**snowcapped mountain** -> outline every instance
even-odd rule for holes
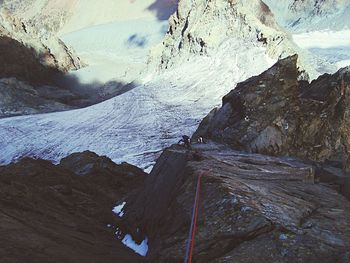
[[[234,43],[242,41],[241,45],[247,46],[249,48],[259,48],[263,49],[269,59],[278,59],[295,54],[299,54],[298,66],[307,72],[312,79],[328,71],[332,72],[338,70],[335,66],[321,58],[315,56],[310,52],[301,48],[294,43],[292,35],[282,26],[277,23],[274,16],[269,7],[262,0],[246,1],[212,1],[196,0],[192,1],[180,0],[178,10],[170,19],[169,22],[170,26],[161,46],[153,49],[150,61],[150,64],[154,64],[161,69],[166,69],[175,65],[182,65],[193,58],[206,57],[217,58],[216,52],[225,50],[225,56],[235,60],[239,50],[233,50]]]
[[[275,21],[274,10],[259,0],[245,1],[241,0],[227,1],[181,0],[175,13],[167,20],[177,3],[171,1],[93,1],[88,5],[83,5],[87,1],[49,1],[29,0],[34,6],[38,5],[37,10],[46,10],[43,14],[58,10],[48,21],[41,15],[30,10],[7,7],[13,12],[32,21],[41,18],[51,31],[58,31],[64,42],[74,48],[78,55],[90,65],[73,73],[82,83],[117,81],[133,82],[134,89],[102,103],[83,109],[65,112],[4,119],[0,121],[0,146],[3,150],[0,156],[0,163],[7,163],[24,156],[34,156],[57,161],[67,154],[88,149],[110,157],[115,161],[127,161],[145,168],[152,164],[163,148],[178,141],[180,135],[193,133],[201,119],[214,107],[220,105],[221,97],[235,87],[237,83],[262,72],[272,65],[277,59],[298,52],[301,58],[300,63],[313,77],[329,69],[322,58],[315,58],[309,53],[296,45],[290,33]],[[318,72],[312,69],[314,65],[319,65]],[[11,3],[24,5],[23,0]]]
[[[278,23],[294,32],[316,31],[328,29],[339,30],[350,27],[350,0],[298,0],[288,0],[284,1],[272,0],[263,0],[271,9],[278,22]]]
[[[282,57],[295,52],[293,45],[290,41],[289,37],[276,23],[268,7],[261,0],[245,1],[214,1],[194,0],[192,1],[180,0],[179,5],[178,12],[170,18],[170,28],[163,42],[163,48],[161,58],[161,68],[167,68],[176,62],[178,59],[180,63],[189,59],[190,55],[212,56],[218,49],[222,49],[222,45],[226,42],[238,40],[242,40],[251,46],[266,48],[268,55],[272,58]]]
[[[340,68],[350,64],[350,0],[305,0],[301,1],[291,0],[287,1],[265,0],[264,1],[272,11],[278,23],[293,35],[293,39],[298,46],[312,54],[312,58],[310,63],[319,73],[333,73]]]

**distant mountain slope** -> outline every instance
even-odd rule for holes
[[[148,17],[157,17],[158,19],[167,20],[170,14],[176,11],[177,4],[177,0],[146,0],[138,1],[130,0],[126,1],[102,0],[97,1],[93,0],[4,0],[4,7],[8,9],[17,16],[27,20],[34,24],[36,24],[48,31],[60,32],[60,34],[71,32],[84,28],[116,21],[136,19]],[[28,8],[29,5],[33,8]]]
[[[41,29],[40,27],[34,26],[26,21],[15,16],[3,8],[1,6],[0,11],[0,36],[9,37],[19,42],[25,46],[33,50],[38,59],[43,65],[56,68],[64,72],[79,69],[81,65],[79,58],[74,53],[74,51],[70,50],[61,40],[52,33]]]
[[[107,99],[129,90],[132,86],[122,82],[112,81],[105,83],[99,83],[95,81],[88,83],[82,83],[76,76],[67,75],[68,71],[76,70],[81,68],[82,64],[75,52],[66,46],[64,42],[57,37],[54,32],[45,31],[15,16],[1,7],[0,10],[0,118],[18,115],[59,111],[88,106]]]
[[[202,56],[210,55],[219,49],[224,42],[234,39],[244,40],[247,46],[259,46],[266,49],[267,54],[274,59],[296,52],[295,48],[288,35],[275,21],[273,15],[267,6],[261,0],[243,1],[227,1],[223,0],[215,1],[196,0],[192,1],[180,0],[179,5],[178,12],[170,18],[170,28],[163,42],[163,48],[161,58],[161,67],[166,68],[178,62],[186,61],[192,54]]]
[[[226,58],[231,58],[231,62],[225,67],[229,67],[235,64],[239,67],[241,62],[237,58],[239,50],[234,50],[235,43],[239,42],[248,49],[259,48],[265,52],[267,59],[275,60],[298,53],[299,57],[298,65],[309,73],[312,78],[313,78],[324,72],[317,72],[314,68],[314,64],[323,63],[315,61],[309,53],[304,51],[294,43],[290,34],[276,22],[274,15],[266,4],[260,0],[243,1],[243,0],[230,1],[224,0],[213,1],[197,0],[190,1],[184,0],[180,0],[177,12],[171,16],[169,20],[170,26],[162,44],[153,49],[150,61],[150,65],[163,69],[179,66],[188,61],[196,59],[205,59],[218,60],[217,53],[225,53]],[[255,63],[261,63],[258,59]]]
[[[295,0],[286,0],[282,1],[278,0],[263,0],[270,8],[274,14],[277,20],[281,25],[286,27],[295,32],[299,32],[328,29],[339,30],[350,27],[350,0],[305,0],[301,1]]]

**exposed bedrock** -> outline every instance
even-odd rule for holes
[[[115,235],[116,217],[112,212],[112,208],[123,198],[139,188],[142,184],[146,174],[140,169],[126,163],[118,165],[107,158],[98,156],[91,152],[84,152],[70,155],[62,160],[60,164],[54,165],[48,161],[25,158],[17,163],[6,166],[0,166],[0,262],[26,262],[30,263],[45,262],[51,263],[56,262],[139,262],[142,258],[120,243]]]
[[[195,138],[201,136],[207,139],[227,144],[235,149],[255,153],[259,153],[278,156],[295,156],[307,160],[322,162],[332,162],[348,171],[349,165],[350,137],[350,97],[349,89],[350,77],[349,68],[343,68],[333,75],[326,74],[309,83],[302,78],[296,64],[297,56],[293,56],[279,61],[272,67],[258,76],[253,77],[237,85],[237,87],[224,97],[222,107],[214,110],[203,120],[195,134]]]
[[[234,151],[226,146],[210,143],[203,145],[196,145],[191,152],[180,146],[174,146],[164,151],[148,178],[142,191],[128,199],[123,220],[123,229],[141,241],[145,235],[149,237],[149,250],[148,259],[152,262],[181,262],[185,255],[185,247],[190,225],[198,175],[202,174],[201,181],[200,204],[195,239],[194,262],[254,262],[258,260],[263,262],[347,262],[350,258],[349,250],[350,246],[350,202],[328,183],[319,182],[320,173],[314,169],[312,165],[290,158],[271,157],[255,154],[245,154]]]

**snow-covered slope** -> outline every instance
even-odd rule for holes
[[[340,30],[350,27],[350,0],[305,0],[301,1],[293,0],[286,0],[282,1],[278,0],[263,0],[271,9],[279,24],[294,32],[300,33],[308,31],[331,30]]]
[[[305,0],[301,1],[291,0],[282,1],[276,0],[263,0],[273,12],[277,22],[293,35],[293,39],[297,44],[301,48],[312,54],[310,62],[320,73],[333,73],[341,67],[349,65],[350,53],[350,0]]]
[[[154,78],[150,81],[122,95],[97,105],[83,109],[58,113],[4,119],[0,120],[0,146],[2,150],[0,156],[0,163],[8,163],[24,155],[41,157],[47,159],[58,160],[69,153],[89,149],[103,155],[107,155],[116,161],[126,161],[146,167],[154,161],[160,151],[165,147],[178,141],[182,134],[191,134],[196,128],[199,122],[213,106],[220,104],[222,95],[228,92],[236,83],[262,71],[273,63],[266,55],[263,48],[249,47],[240,41],[232,41],[215,55],[215,59],[202,58],[183,65]],[[226,52],[228,47],[232,47],[230,57]],[[232,59],[235,55],[237,60]]]
[[[294,41],[302,48],[307,50],[322,59],[326,61],[331,65],[333,65],[333,68],[323,69],[319,69],[320,72],[324,71],[329,73],[333,73],[340,68],[345,67],[350,65],[350,29],[335,31],[317,31],[305,33],[295,34],[293,36]]]
[[[67,112],[12,118],[0,120],[0,146],[2,150],[0,154],[0,163],[7,163],[23,156],[35,156],[56,161],[67,154],[88,149],[110,157],[115,161],[127,161],[145,167],[152,163],[163,148],[178,141],[182,134],[191,134],[196,128],[200,120],[214,107],[221,103],[221,97],[234,87],[236,83],[263,71],[274,63],[276,59],[301,50],[293,44],[291,36],[278,25],[267,7],[260,0],[245,1],[241,0],[233,1],[218,0],[214,1],[195,0],[191,1],[181,0],[178,12],[170,18],[170,28],[162,44],[161,40],[168,26],[162,19],[165,9],[158,9],[152,17],[135,15],[126,20],[126,16],[110,23],[89,27],[62,35],[62,39],[76,49],[79,55],[89,62],[90,66],[75,73],[82,82],[89,82],[96,80],[104,82],[112,79],[129,81],[135,79],[136,88],[120,96],[88,108]],[[145,14],[162,1],[141,1],[147,9],[138,10],[139,14]],[[148,71],[144,71],[145,61],[149,48],[152,48]],[[130,1],[129,6],[140,1]],[[70,25],[67,21],[63,25]],[[154,67],[160,71],[155,72]]]

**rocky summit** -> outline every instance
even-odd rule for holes
[[[148,177],[141,192],[129,198],[123,219],[127,231],[140,239],[148,235],[150,249],[147,257],[150,262],[182,262],[185,255],[188,232],[190,228],[192,212],[198,177],[201,174],[199,207],[193,259],[196,262],[268,262],[350,262],[350,202],[329,183],[320,182],[321,174],[310,165],[292,158],[280,158],[254,154],[246,154],[234,151],[226,146],[211,143],[194,146],[190,151],[180,146],[173,146],[165,151]]]
[[[138,262],[141,258],[119,242],[115,235],[116,216],[112,213],[112,209],[118,201],[135,190],[142,184],[145,174],[139,169],[128,164],[116,165],[108,158],[98,156],[91,152],[75,153],[62,160],[60,164],[54,165],[47,161],[26,158],[14,164],[0,167],[0,262],[5,263],[72,262]]]
[[[279,61],[272,67],[258,76],[253,77],[241,83],[233,90],[223,98],[223,106],[219,109],[214,109],[202,122],[194,137],[202,137],[227,144],[238,150],[249,152],[280,156],[295,156],[305,159],[323,162],[332,162],[348,171],[350,162],[349,158],[350,140],[349,136],[350,128],[350,118],[349,111],[350,99],[349,95],[350,73],[349,68],[344,68],[332,75],[326,74],[309,83],[305,78],[305,74],[297,70],[297,55]]]

